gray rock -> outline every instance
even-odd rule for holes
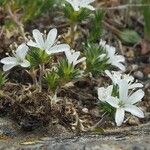
[[[150,150],[150,123],[146,124],[123,128],[119,128],[107,130],[102,134],[89,135],[87,134],[79,136],[68,138],[58,137],[45,136],[41,134],[40,129],[38,137],[35,133],[19,133],[16,129],[16,137],[12,137],[8,136],[8,139],[2,140],[0,140],[0,150]],[[0,120],[0,127],[5,127],[9,128],[13,129],[12,126],[13,128],[11,121]]]

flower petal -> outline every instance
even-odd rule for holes
[[[33,47],[39,48],[38,44],[34,42],[31,40],[28,42],[27,41],[27,45]]]
[[[70,46],[67,44],[59,44],[61,45],[56,45],[52,47],[48,50],[47,51],[46,50],[47,54],[51,54],[56,53],[63,52],[70,49]]]
[[[44,40],[42,34],[39,30],[35,29],[33,31],[33,36],[39,48],[43,50],[44,48],[45,50],[45,45]]]
[[[143,84],[139,83],[134,83],[129,85],[129,89],[142,88],[143,86]]]
[[[117,62],[124,62],[125,61],[125,57],[121,55],[116,55],[115,57]]]
[[[135,92],[130,96],[129,95],[128,101],[130,104],[134,104],[140,101],[141,101],[141,100],[144,96],[144,91],[140,89]]]
[[[90,10],[95,10],[95,8],[93,6],[89,5],[85,5],[82,7],[84,7]]]
[[[30,62],[28,60],[24,60],[24,62],[20,64],[22,67],[29,67],[30,66]]]
[[[86,60],[86,57],[83,57],[81,58],[75,62],[74,62],[73,66],[74,64],[74,66]]]
[[[140,118],[144,118],[144,114],[141,109],[136,106],[132,105],[130,105],[126,107],[125,106],[124,110],[131,113],[131,114],[136,116]]]
[[[117,62],[113,62],[112,65],[119,68],[120,70],[125,71],[126,70],[125,66],[121,63]]]
[[[12,68],[18,64],[6,64],[4,65],[3,66],[3,71],[7,71],[11,69]]]
[[[1,63],[8,65],[7,64],[9,65],[12,64],[12,65],[17,63],[17,59],[14,57],[6,57],[2,59],[1,58]]]
[[[128,100],[128,82],[125,80],[123,79],[118,82],[119,88],[119,99],[120,99],[125,102],[126,101]]]
[[[54,43],[56,39],[57,35],[57,29],[55,28],[51,30],[50,30],[47,36],[47,38],[45,42],[46,48],[47,50],[50,49],[50,48]]]
[[[107,97],[111,96],[113,88],[113,85],[111,85],[106,88],[102,87],[98,88],[98,96],[99,100],[103,101],[104,102],[105,102]]]
[[[27,45],[23,43],[24,44],[22,44],[17,48],[16,53],[17,57],[22,58],[20,59],[25,59],[25,57],[27,54],[29,47]]]
[[[115,117],[115,121],[117,125],[117,126],[121,126],[121,125],[123,122],[125,114],[125,112],[123,108],[118,108],[116,111]]]
[[[110,96],[109,95],[107,99],[106,97],[106,102],[110,104],[112,107],[119,108],[118,103],[119,103],[119,99],[115,97]]]

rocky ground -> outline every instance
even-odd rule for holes
[[[135,126],[123,128],[110,129],[106,130],[103,134],[89,134],[77,136],[72,136],[70,133],[63,135],[63,128],[58,129],[61,134],[60,133],[58,137],[52,137],[46,130],[38,129],[38,133],[37,131],[35,131],[31,133],[25,133],[18,130],[12,121],[6,118],[0,118],[0,150],[4,150],[2,149],[9,150],[35,150],[39,149],[46,150],[46,149],[51,150],[150,150],[150,123],[142,124],[138,126]]]

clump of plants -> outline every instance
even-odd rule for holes
[[[86,114],[88,114],[88,109],[84,108],[84,101],[78,103],[79,108],[76,108],[75,103],[66,96],[62,96],[61,90],[67,88],[71,91],[72,88],[77,80],[90,78],[90,82],[95,78],[102,78],[102,76],[109,76],[113,83],[110,86],[104,79],[99,88],[99,84],[92,89],[97,95],[96,107],[98,107],[106,114],[114,118],[117,126],[121,126],[125,118],[125,112],[128,112],[135,116],[142,118],[144,117],[144,113],[136,104],[143,98],[144,94],[142,90],[143,85],[134,80],[133,76],[123,73],[126,69],[124,56],[118,55],[115,47],[109,45],[99,37],[99,41],[97,43],[98,34],[94,34],[94,29],[92,32],[93,38],[90,37],[85,44],[82,52],[77,49],[74,49],[75,26],[78,26],[78,22],[81,21],[90,15],[95,9],[90,3],[94,2],[94,0],[87,1],[83,0],[78,1],[67,0],[64,7],[65,16],[68,20],[71,30],[71,35],[70,33],[71,40],[70,45],[64,43],[60,43],[57,38],[57,29],[55,28],[51,29],[48,33],[42,33],[37,29],[32,30],[33,37],[27,41],[18,46],[17,49],[0,61],[3,65],[3,71],[9,73],[14,68],[18,67],[29,75],[32,81],[20,87],[14,86],[18,89],[12,89],[16,91],[14,96],[12,97],[17,99],[12,105],[14,107],[13,112],[15,115],[15,119],[18,120],[20,125],[25,124],[27,119],[30,127],[34,125],[32,124],[40,122],[41,125],[47,124],[57,118],[58,122],[65,123],[69,125],[72,130],[74,129],[84,131],[92,130],[96,123],[89,123],[80,117],[79,107]],[[7,82],[3,73],[0,73],[0,87],[6,86]],[[96,21],[98,17],[102,18],[100,14],[96,12]],[[0,95],[6,96],[6,88]],[[93,105],[92,98],[89,104]],[[10,93],[9,99],[11,99],[11,95]],[[99,31],[99,28],[95,29]],[[113,71],[115,70],[121,70],[119,71]]]

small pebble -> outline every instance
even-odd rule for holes
[[[83,112],[87,114],[89,112],[87,108],[83,108],[82,111]]]
[[[138,69],[138,65],[133,64],[132,66],[131,66],[133,71],[137,70]]]
[[[140,123],[139,119],[137,117],[133,116],[128,119],[128,124],[131,125],[139,125]]]
[[[144,75],[141,71],[136,71],[134,74],[135,77],[139,79],[143,79]]]

